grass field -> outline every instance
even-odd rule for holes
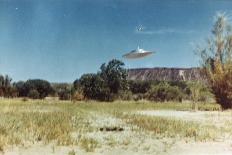
[[[232,149],[232,142],[228,141],[232,133],[232,111],[220,111],[220,107],[216,104],[199,103],[199,111],[195,112],[191,110],[191,103],[154,103],[146,101],[131,102],[120,101],[116,101],[112,103],[96,102],[95,101],[81,102],[42,100],[5,99],[0,99],[0,150],[5,154],[36,154],[35,150],[39,150],[45,154],[65,154],[69,155],[90,154],[146,154],[172,154],[186,148],[190,145],[200,148],[202,145],[204,154],[211,153],[204,150],[208,146],[216,145],[218,149],[227,147],[227,152],[221,152],[225,154]]]

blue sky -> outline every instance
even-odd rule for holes
[[[101,64],[114,58],[119,59],[125,62],[127,68],[148,67],[194,67],[198,65],[197,56],[193,54],[194,44],[200,43],[210,35],[210,31],[213,23],[213,18],[217,12],[223,12],[232,13],[232,1],[228,0],[0,0],[0,74],[10,74],[14,81],[36,78],[40,78],[48,80],[52,82],[72,82],[84,73],[97,72]],[[153,50],[157,53],[150,57],[138,60],[126,60],[122,58],[122,55],[139,46],[146,50]],[[143,25],[144,31],[139,33],[135,31],[138,25]]]

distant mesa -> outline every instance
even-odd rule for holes
[[[194,80],[206,81],[206,79],[204,75],[201,71],[200,68],[172,68],[160,67],[156,67],[154,68],[140,68],[128,69],[128,79],[131,80],[151,81],[196,81]]]

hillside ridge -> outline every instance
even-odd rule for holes
[[[196,80],[205,81],[205,77],[203,73],[201,72],[200,68],[196,67],[189,68],[167,67],[154,67],[152,68],[134,68],[128,69],[128,79],[131,80],[135,80],[150,81],[154,80],[161,81],[192,81]]]

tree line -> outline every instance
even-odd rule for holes
[[[45,80],[39,79],[30,79],[26,81],[21,81],[12,83],[12,79],[8,76],[0,76],[0,82],[1,86],[0,92],[2,92],[0,95],[6,97],[26,97],[34,99],[43,99],[48,96],[55,97],[59,97],[60,100],[94,100],[103,101],[126,100],[139,100],[143,99],[162,102],[167,101],[174,101],[191,100],[191,92],[194,85],[190,84],[194,82],[174,81],[167,82],[163,81],[135,81],[127,79],[127,71],[124,67],[124,63],[119,60],[114,59],[106,63],[102,64],[98,72],[96,73],[83,74],[79,79],[76,79],[72,84],[66,83],[51,83]],[[208,98],[209,90],[203,83],[197,88],[201,92],[197,99],[199,101],[206,101]]]

